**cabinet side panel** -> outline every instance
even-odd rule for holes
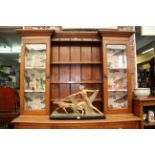
[[[137,85],[137,72],[136,74],[137,70],[136,58],[137,60],[136,56],[135,41],[135,35],[132,35],[130,38],[130,54],[131,64],[131,68],[132,82],[132,89],[134,89]]]
[[[21,53],[21,60],[22,60],[20,64],[20,113],[23,114],[24,110],[24,71],[25,57],[25,52],[24,45],[22,42]],[[23,43],[23,38],[22,41]]]

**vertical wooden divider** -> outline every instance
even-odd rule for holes
[[[70,63],[69,74],[69,81],[71,81],[71,69],[72,65]],[[69,47],[69,60],[71,63],[71,44]],[[71,84],[69,84],[69,90],[70,88],[69,94],[71,94]]]
[[[59,66],[57,65],[52,65],[51,70],[51,82],[59,81]],[[58,61],[59,61],[59,46],[53,46],[51,52],[51,62]],[[59,97],[59,89],[57,84],[51,84],[51,89],[52,87],[51,93],[52,99],[58,99]]]
[[[60,72],[60,82],[65,82],[64,84],[60,84],[60,98],[62,99],[69,95],[70,90],[69,89],[69,84],[67,83],[70,79],[69,75],[70,71],[69,68],[70,70],[70,65],[68,64],[66,65],[61,65],[60,70],[59,68]],[[62,45],[60,48],[60,61],[65,62],[69,62],[70,60],[69,61],[70,55],[69,57],[70,53],[69,49],[70,49],[68,45]]]
[[[90,81],[93,81],[92,76],[93,76],[92,73],[92,68],[93,64],[90,64],[90,67],[89,65],[87,66],[91,68],[90,69],[91,76]],[[90,60],[92,63],[92,45],[90,45]],[[91,84],[90,87],[92,90],[93,86],[92,88],[93,84]]]
[[[60,84],[57,84],[58,90],[58,99],[60,99]],[[60,45],[58,45],[58,61],[60,61]],[[60,64],[58,67],[58,81],[60,81]]]
[[[81,77],[80,68],[80,64],[73,64],[75,65],[71,65],[71,75],[70,80],[75,82],[79,82],[81,80],[80,75]],[[80,51],[80,46],[74,45],[72,45],[70,49],[72,50],[70,50],[71,56],[71,62],[76,62],[80,61],[80,54],[81,56]],[[71,84],[71,93],[73,93],[77,92],[79,88],[79,84],[78,84],[74,83],[76,84]]]
[[[91,47],[87,45],[83,45],[85,46],[82,46],[81,50],[82,54],[81,52],[82,58],[82,62],[88,62],[86,61],[91,62]],[[82,68],[82,75],[81,75],[82,77],[82,81],[91,81],[91,73],[92,75],[91,70],[91,66],[90,68],[91,63],[90,65],[83,65]],[[88,87],[91,86],[86,84],[85,86],[87,87],[88,85]]]

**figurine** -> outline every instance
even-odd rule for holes
[[[72,110],[74,112],[72,113],[84,115],[95,114],[102,114],[100,115],[104,114],[94,106],[93,105],[92,103],[95,99],[99,90],[92,90],[84,89],[86,88],[82,85],[80,85],[80,91],[79,91],[76,93],[66,97],[64,100],[58,101],[56,103],[56,101],[53,103],[58,105],[58,109],[57,107],[54,112],[56,112],[61,108],[66,112],[64,113],[68,113],[68,112],[66,108],[68,108]],[[81,101],[79,101],[75,98],[79,95],[81,96]],[[92,95],[88,96],[88,93],[93,93]],[[65,100],[69,100],[70,101],[65,101]]]
[[[93,112],[93,110],[100,114],[102,114],[102,112],[100,112],[95,106],[94,107],[92,103],[95,99],[99,90],[92,90],[84,89],[86,88],[82,85],[81,84],[79,88],[80,90],[80,91],[67,97],[68,98],[74,97],[78,95],[81,95],[83,100],[84,100],[87,106],[87,110]],[[93,93],[89,98],[87,92],[88,94],[88,92]]]

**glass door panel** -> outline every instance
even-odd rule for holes
[[[24,82],[24,104],[25,102],[24,109],[27,110],[46,110],[45,92],[46,76],[46,67],[45,69],[46,63],[46,44],[26,44],[25,47],[25,63]]]
[[[128,92],[127,73],[127,62],[126,49],[126,45],[107,45],[107,55],[108,73],[108,108],[111,109],[127,109],[128,107]]]

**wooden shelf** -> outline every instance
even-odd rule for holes
[[[155,101],[155,96],[149,96],[144,98],[144,97],[139,97],[139,98],[135,97],[133,98],[134,101],[143,101],[144,102],[144,101],[147,101],[148,102],[146,105],[150,105],[150,103],[148,103],[152,101],[154,104],[155,105],[155,102],[154,101]],[[151,105],[153,104],[151,103]],[[150,101],[148,102],[148,101]]]
[[[155,126],[155,122],[146,122],[146,120],[143,124],[145,125],[143,126]]]
[[[62,61],[64,62],[60,61],[58,62],[51,62],[52,66],[54,64],[58,65],[65,64],[69,65],[67,64],[82,64],[80,65],[85,64],[102,64],[102,62],[101,61],[97,61],[83,62],[79,61],[75,62],[66,62]]]
[[[52,81],[51,84],[86,84],[84,83],[89,84],[95,84],[102,83],[102,81]]]
[[[45,90],[24,90],[24,92],[29,93],[45,93]]]
[[[47,68],[43,67],[25,67],[25,69],[34,69],[45,70]]]
[[[64,43],[65,42],[81,42],[79,43],[84,42],[84,43],[86,42],[90,43],[88,42],[94,43],[92,42],[101,43],[101,40],[96,38],[97,39],[93,38],[95,39],[83,38],[84,39],[78,38],[54,38],[53,37],[52,42],[60,42]]]
[[[110,70],[127,70],[127,68],[107,68]]]
[[[104,100],[101,98],[97,98],[93,101],[96,102],[102,102]]]
[[[143,107],[151,106],[155,106],[155,102],[144,102],[143,105]]]
[[[104,100],[101,98],[97,98],[93,101],[96,102],[102,102]],[[52,99],[51,102],[58,101],[62,100],[63,102],[63,99]],[[67,102],[70,100],[65,100]],[[80,101],[80,100],[81,99],[77,100]]]
[[[121,89],[117,90],[108,90],[108,92],[117,92],[128,91],[127,89]]]
[[[56,30],[56,34],[55,32],[52,38],[52,42],[57,41],[64,41],[62,42],[66,41],[71,42],[77,41],[84,42],[92,42],[96,41],[97,42],[101,42],[101,37],[99,36],[97,31],[91,32],[93,31],[62,31],[64,30],[60,31],[61,30],[57,31]]]

